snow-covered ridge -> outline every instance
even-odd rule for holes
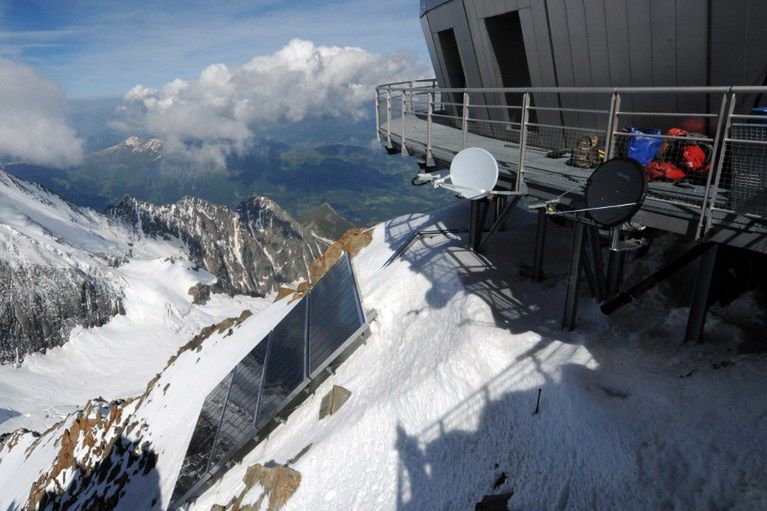
[[[157,138],[151,138],[143,142],[138,136],[131,136],[120,143],[97,152],[90,156],[97,156],[101,157],[108,156],[118,156],[122,153],[128,152],[131,153],[143,153],[152,156],[154,160],[159,160],[166,156],[171,152],[171,148],[169,144],[162,140]]]

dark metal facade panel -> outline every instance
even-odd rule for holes
[[[268,337],[260,342],[235,368],[227,402],[211,460],[211,464],[218,464],[226,459],[246,440],[251,437],[255,423],[268,344]]]
[[[283,402],[304,381],[305,309],[307,302],[307,297],[300,301],[274,329],[272,334],[258,414],[258,424],[263,424],[274,418]]]
[[[208,395],[204,402],[196,425],[189,444],[174,491],[174,498],[183,495],[203,476],[208,469],[216,437],[224,411],[226,401],[232,379],[233,372],[230,372]]]
[[[467,87],[502,87],[502,78],[485,25],[486,18],[514,11],[519,11],[532,86],[616,86],[762,84],[767,70],[767,11],[761,3],[749,0],[551,0],[453,0],[446,2],[438,2],[420,19],[440,85],[446,87],[447,65],[435,36],[437,32],[450,28],[455,31]],[[682,109],[688,111],[700,111],[707,105],[704,97],[689,95],[637,96],[626,99],[625,109],[644,111]],[[586,94],[559,98],[540,96],[533,104],[577,108],[594,108],[594,98]],[[590,114],[564,113],[564,124],[573,125],[573,116],[579,125],[586,127],[593,123]],[[470,113],[481,118],[497,118],[498,114],[488,109],[476,108]],[[742,109],[753,103],[754,97],[744,98]],[[497,103],[487,94],[487,103]]]

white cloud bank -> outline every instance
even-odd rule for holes
[[[141,132],[164,139],[177,149],[183,148],[192,157],[222,164],[227,151],[242,149],[252,137],[254,126],[277,122],[297,122],[303,119],[346,116],[356,119],[364,117],[373,101],[375,85],[400,79],[418,78],[427,71],[412,55],[400,54],[380,56],[355,47],[316,46],[310,41],[295,39],[274,54],[256,57],[243,66],[231,68],[223,64],[212,65],[203,70],[198,79],[187,81],[176,79],[155,90],[138,84],[125,94],[124,99],[129,105],[122,108],[123,119],[114,125],[128,131]]]
[[[55,81],[39,74],[29,67],[0,57],[0,155],[43,165],[62,167],[76,164],[83,158],[83,143],[77,136],[75,130],[68,125],[65,117],[66,105],[63,93]]]

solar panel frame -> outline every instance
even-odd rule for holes
[[[251,349],[213,390],[206,399],[228,379],[227,393],[219,419],[212,435],[213,439],[211,448],[208,453],[205,471],[198,473],[200,479],[184,488],[179,487],[183,474],[179,475],[173,494],[172,501],[183,500],[196,491],[253,439],[257,438],[290,404],[296,402],[300,393],[317,385],[326,378],[322,374],[328,366],[348,355],[367,331],[368,325],[362,306],[358,286],[349,255],[345,252],[318,283],[285,316],[272,331]],[[222,432],[238,370],[252,354],[264,345],[264,357],[258,386],[250,385],[251,389],[256,389],[255,409],[252,422],[232,441],[224,454],[218,456]],[[289,383],[286,392],[276,397],[268,410],[262,411],[270,364],[281,364],[273,369],[279,371],[292,364],[293,376],[301,378]],[[325,341],[312,360],[312,303],[314,299],[315,310],[314,323],[318,323],[316,313],[321,313],[322,321],[315,327],[315,333],[323,331]],[[285,344],[280,345],[283,334],[296,334],[295,328],[301,328],[302,335],[293,335],[292,343],[297,344],[298,338],[302,344],[300,351],[286,355]],[[332,317],[347,319],[346,329],[339,334],[338,325],[326,321]],[[301,367],[297,371],[295,355],[301,353]],[[293,332],[285,324],[289,321],[294,321]],[[179,500],[177,494],[183,488],[184,493]],[[198,425],[204,412],[201,408]],[[350,325],[357,328],[351,332]]]

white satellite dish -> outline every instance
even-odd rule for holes
[[[469,147],[456,154],[450,166],[450,185],[443,185],[444,187],[455,191],[466,199],[477,199],[489,194],[495,187],[498,181],[499,171],[497,162],[490,152],[479,147]]]
[[[495,190],[499,175],[499,166],[493,155],[486,150],[478,147],[472,147],[461,150],[453,159],[450,168],[450,174],[444,177],[431,173],[419,173],[412,181],[414,185],[420,185],[432,182],[435,188],[444,188],[452,191],[467,199],[479,199],[491,195],[522,196],[527,194],[527,186],[522,179],[518,190]]]

